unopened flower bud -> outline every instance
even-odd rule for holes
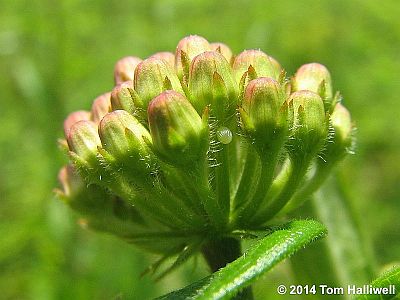
[[[187,72],[190,64],[194,57],[203,52],[211,50],[211,47],[208,41],[204,38],[200,36],[194,35],[190,35],[180,40],[177,46],[175,56],[175,67],[179,78],[182,79],[183,75]],[[187,68],[187,70],[184,69]]]
[[[111,93],[111,104],[112,110],[118,110],[122,109],[132,114],[135,109],[135,102],[133,98],[131,93],[134,89],[132,81],[127,81],[125,82],[118,84],[120,85],[115,86]]]
[[[120,59],[116,64],[114,70],[114,77],[115,83],[116,85],[121,83],[125,81],[131,81],[135,78],[134,77],[135,70],[137,66],[142,60],[137,57],[130,56]]]
[[[110,92],[103,94],[96,98],[93,103],[92,106],[91,110],[92,114],[92,120],[97,124],[99,123],[104,116],[105,115],[111,110]]]
[[[153,140],[154,148],[163,159],[173,164],[186,166],[199,159],[203,159],[206,154],[208,142],[208,125],[203,123],[199,115],[187,99],[181,94],[170,90],[164,92],[152,100],[148,108],[148,116],[151,135]]]
[[[260,50],[251,49],[253,50],[246,50],[240,53],[235,59],[233,65],[234,75],[237,83],[239,83],[243,75],[249,68],[251,66],[253,67],[258,77],[270,77],[276,80],[278,79],[281,71],[281,67],[277,61]]]
[[[320,95],[324,101],[332,98],[332,87],[331,78],[330,74],[328,70],[324,65],[317,63],[310,63],[301,66],[297,71],[295,75],[292,80],[292,92],[303,90],[307,90],[311,91]]]
[[[227,110],[227,108],[235,107],[237,95],[237,86],[234,80],[231,67],[222,54],[214,51],[207,51],[196,56],[193,60],[190,67],[189,82],[189,89],[191,97],[191,102],[200,115],[204,109],[208,104],[212,104],[212,109],[218,109]],[[216,101],[226,101],[224,102],[214,103]]]
[[[253,138],[256,146],[262,151],[272,151],[281,147],[287,133],[288,125],[288,112],[284,104],[285,100],[285,93],[283,88],[278,82],[271,78],[262,77],[250,81],[246,89],[243,101],[241,113],[243,129]]]
[[[337,103],[335,106],[333,111],[330,117],[332,126],[334,130],[333,142],[326,146],[330,148],[335,148],[338,158],[351,151],[352,146],[353,142],[353,127],[350,113],[341,103]]]
[[[175,55],[171,52],[160,52],[156,53],[149,57],[163,60],[168,63],[168,64],[173,70],[175,67]]]
[[[97,147],[101,145],[100,139],[98,134],[97,127],[95,123],[91,121],[82,120],[78,122],[71,126],[67,139],[68,145],[70,150],[74,153],[82,160],[86,162],[90,165],[94,165],[97,160]]]
[[[98,186],[88,185],[79,173],[75,167],[71,165],[67,165],[60,169],[58,176],[58,180],[62,188],[55,190],[56,194],[74,210],[82,214],[92,214],[102,208],[102,204],[109,196]]]
[[[151,140],[150,134],[147,130],[137,119],[127,112],[123,110],[117,110],[107,114],[100,123],[99,128],[99,133],[103,149],[105,150],[113,157],[117,160],[121,160],[121,164],[123,164],[125,160],[129,159],[135,161],[140,161],[147,152],[147,146],[144,139]]]
[[[226,44],[217,42],[216,43],[212,43],[210,44],[211,48],[211,50],[216,51],[222,54],[229,63],[230,63],[233,57],[233,54],[231,50]]]
[[[324,108],[323,102],[320,96],[314,92],[302,90],[294,93],[290,96],[289,101],[292,101],[293,105],[294,113],[293,135],[294,139],[290,142],[296,145],[297,150],[300,148],[304,155],[308,153],[312,154],[318,152],[326,138],[327,134],[328,124]]]
[[[64,122],[64,132],[65,138],[67,138],[71,127],[76,123],[83,120],[90,120],[91,116],[91,113],[87,111],[75,111],[68,115]]]
[[[58,178],[62,188],[54,190],[60,198],[64,201],[74,210],[84,217],[85,225],[89,225],[93,229],[109,232],[123,237],[135,232],[132,225],[140,222],[140,218],[134,207],[130,205],[120,198],[112,194],[101,186],[96,184],[87,184],[82,177],[73,166],[67,165],[60,170]]]
[[[60,191],[64,197],[74,197],[77,192],[79,192],[84,185],[84,182],[75,169],[72,165],[67,165],[60,169],[58,176],[58,180],[62,186],[62,190]]]
[[[137,67],[135,73],[134,86],[135,90],[139,96],[143,104],[143,108],[146,108],[148,104],[151,100],[162,92],[167,89],[172,89],[177,91],[183,93],[182,87],[178,78],[174,71],[167,62],[161,59],[153,58],[148,58],[140,63]]]

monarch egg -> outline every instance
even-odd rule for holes
[[[218,141],[219,141],[223,144],[229,144],[232,140],[232,132],[226,127],[220,127],[219,129],[218,127],[216,134]]]

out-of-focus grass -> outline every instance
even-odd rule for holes
[[[206,274],[201,262],[197,265],[190,264],[164,281],[154,284],[148,277],[140,278],[139,274],[153,258],[112,237],[84,231],[76,225],[76,216],[54,198],[52,190],[57,185],[56,178],[59,167],[67,161],[57,149],[56,139],[62,136],[62,120],[70,111],[89,108],[93,98],[112,88],[113,65],[118,58],[130,54],[145,57],[156,51],[173,50],[180,38],[189,34],[200,34],[212,41],[226,42],[237,53],[244,48],[260,48],[278,59],[291,75],[300,64],[312,61],[322,62],[331,70],[335,88],[341,91],[359,129],[357,154],[347,159],[339,172],[342,184],[359,216],[367,238],[372,241],[378,264],[384,264],[400,259],[400,226],[398,220],[400,208],[400,124],[399,119],[400,71],[400,7],[396,0],[276,1],[193,1],[163,0],[141,1],[43,1],[2,1],[0,13],[0,127],[0,288],[3,299],[109,299],[120,295],[125,298],[146,299],[185,284]],[[275,280],[283,280],[287,273],[285,267],[280,267],[270,276]],[[266,292],[257,289],[256,293],[261,299]]]

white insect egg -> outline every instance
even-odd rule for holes
[[[218,127],[216,134],[218,141],[222,143],[223,144],[227,144],[231,143],[232,139],[232,132],[226,127],[220,127],[219,129]]]

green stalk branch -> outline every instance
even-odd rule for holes
[[[257,186],[256,192],[251,200],[247,203],[243,209],[239,209],[237,213],[237,218],[238,222],[243,224],[243,222],[247,223],[255,215],[262,203],[272,183],[276,165],[277,163],[278,157],[275,153],[269,157],[262,155],[260,156],[261,160],[261,172]]]
[[[292,198],[281,211],[279,214],[282,215],[294,210],[300,206],[320,187],[326,180],[332,169],[334,165],[330,163],[325,163],[319,162],[316,167],[315,171],[311,178],[307,181],[301,189],[294,194]]]
[[[256,177],[259,173],[260,165],[257,155],[254,150],[253,151],[250,147],[247,151],[245,163],[238,187],[234,199],[233,206],[233,210],[239,209],[242,205],[246,204],[255,189],[254,185],[257,183]]]
[[[253,223],[265,222],[273,217],[281,210],[296,191],[308,169],[309,163],[305,160],[300,162],[298,161],[293,161],[288,167],[287,174],[288,178],[279,194],[278,194],[276,198],[271,200],[262,214],[253,219]]]
[[[229,180],[230,178],[229,153],[230,149],[230,145],[221,145],[221,148],[217,154],[217,161],[219,164],[216,168],[215,173],[217,186],[216,187],[217,203],[223,219],[223,223],[227,224],[229,219],[230,205],[230,184]]]

